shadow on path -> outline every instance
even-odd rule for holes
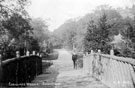
[[[33,80],[31,84],[30,82],[26,88],[55,88],[55,82],[57,77],[59,73],[55,66],[53,65],[52,64],[49,68],[45,66],[48,66],[45,64],[49,64],[50,65],[49,61],[48,63],[44,62],[42,63],[43,65],[43,74],[40,75],[35,78],[34,81]]]

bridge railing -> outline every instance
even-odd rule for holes
[[[27,84],[28,83],[29,83],[38,75],[42,73],[42,60],[38,53],[36,55],[34,51],[33,54],[30,55],[28,51],[26,54],[26,56],[19,56],[19,51],[18,53],[17,51],[16,56],[15,58],[7,59],[8,60],[1,61],[0,68],[0,84],[1,84],[0,86],[9,86],[13,87],[18,86],[26,86]]]
[[[96,53],[92,53],[94,52],[92,50],[91,54],[86,54],[88,55],[84,56],[84,63],[83,61],[84,66],[84,68],[83,66],[85,72],[101,81],[108,86],[112,88],[134,88],[135,86],[135,60],[131,58],[121,57],[114,56],[112,51],[111,50],[111,55],[101,54],[100,52]]]

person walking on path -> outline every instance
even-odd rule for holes
[[[73,49],[72,55],[73,67],[75,69],[77,69],[77,53],[76,49]]]

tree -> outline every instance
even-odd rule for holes
[[[103,14],[100,18],[98,22],[98,24],[97,24],[92,20],[89,22],[87,30],[87,35],[86,33],[84,44],[85,42],[85,51],[90,52],[91,49],[94,50],[100,49],[103,53],[108,53],[111,47],[109,44],[110,40],[109,42],[109,33],[107,21],[107,18],[105,14]]]
[[[29,17],[28,14],[25,9],[25,5],[26,6],[31,2],[28,0],[1,0],[0,3],[0,9],[1,7],[0,12],[0,16],[1,20],[3,20],[7,19],[11,16],[16,13],[25,17]]]
[[[98,33],[100,33],[100,41],[99,39],[100,44],[99,45],[99,50],[100,48],[102,52],[107,53],[108,53],[111,47],[110,48],[109,41],[110,43],[109,34],[109,29],[110,27],[107,23],[107,16],[108,15],[104,14],[100,17],[98,25],[99,31]]]
[[[46,45],[45,47],[45,42],[47,46],[47,42],[49,41],[50,36],[50,32],[48,30],[48,26],[46,22],[46,21],[43,20],[39,18],[36,19],[32,19],[31,24],[31,25],[33,28],[33,35],[31,35],[35,38],[33,39],[37,39],[39,44],[41,47],[40,46],[41,50],[44,49],[45,49]]]
[[[111,7],[108,5],[102,5],[98,6],[94,12],[100,19],[101,14],[106,14],[107,16],[108,21],[109,20],[116,19],[121,19],[122,17],[120,13],[115,9]]]
[[[132,20],[126,20],[124,26],[123,30],[121,30],[121,34],[123,35],[125,43],[124,42],[124,46],[122,50],[121,48],[121,54],[124,56],[135,58],[135,34],[134,36],[135,32],[135,31],[134,27],[135,29],[134,25],[134,21]]]
[[[29,19],[29,16],[25,9],[25,6],[27,6],[29,1],[30,0],[1,0],[0,3],[0,34],[4,34],[5,35],[7,33],[6,30],[3,25],[3,22],[7,21],[16,14],[20,14],[19,15],[28,19]]]
[[[2,52],[8,52],[8,51],[11,52],[11,50],[15,53],[16,50],[18,50],[22,51],[21,55],[25,54],[27,49],[29,50],[31,45],[30,44],[31,40],[30,37],[31,39],[32,30],[33,30],[31,26],[30,25],[29,20],[24,18],[20,15],[16,14],[13,15],[9,18],[11,19],[9,19],[5,21],[4,20],[2,26],[3,24],[3,26],[6,30],[8,34],[7,37],[8,37],[7,41],[8,40],[6,43],[5,50]],[[5,51],[6,49],[7,51]]]
[[[97,41],[99,38],[97,26],[94,22],[93,20],[90,20],[89,24],[88,22],[87,33],[85,37],[84,44],[85,50],[86,52],[90,52],[90,50],[96,50],[98,46],[98,42]]]
[[[10,32],[11,36],[17,39],[21,38],[19,36],[25,35],[29,35],[29,32],[30,34],[33,29],[31,28],[29,20],[24,18],[20,15],[16,14],[14,14],[14,15],[10,17],[11,18],[5,21],[3,21],[3,24],[4,28],[5,28]]]
[[[72,49],[74,44],[75,45],[77,44],[75,44],[77,32],[77,25],[75,21],[73,20],[69,20],[67,21],[52,33],[54,34],[56,39],[55,39],[58,43],[56,44],[60,43],[58,44],[61,45],[69,49]]]

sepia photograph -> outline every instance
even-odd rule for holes
[[[0,88],[135,88],[135,0],[0,0]]]

